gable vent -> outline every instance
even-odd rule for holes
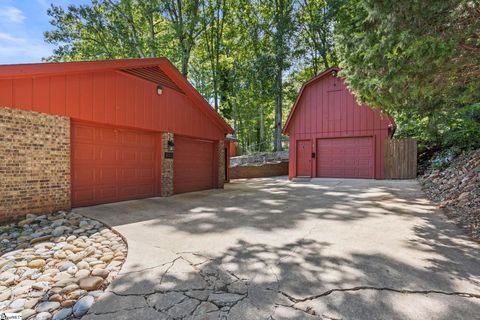
[[[123,72],[127,73],[146,80],[162,86],[167,87],[174,90],[179,92],[184,93],[161,69],[157,66],[153,66],[149,67],[142,67],[136,68],[122,69]]]

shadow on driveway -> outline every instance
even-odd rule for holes
[[[282,177],[235,181],[223,189],[180,195],[169,198],[155,198],[77,209],[81,213],[105,222],[125,236],[129,244],[129,255],[120,276],[114,281],[105,294],[91,309],[85,319],[269,319],[476,319],[480,313],[480,268],[479,245],[469,240],[426,199],[415,181],[389,181],[316,179],[307,183],[292,183]]]

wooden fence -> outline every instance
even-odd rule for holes
[[[384,169],[385,179],[412,179],[416,178],[417,172],[417,143],[415,139],[387,139],[385,142],[385,154]]]

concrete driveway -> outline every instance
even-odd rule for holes
[[[118,277],[83,319],[391,319],[480,319],[480,245],[469,240],[425,198],[416,181],[387,181],[315,179],[309,182],[290,182],[284,177],[237,181],[227,185],[225,189],[186,194],[165,198],[156,198],[83,208],[75,211],[105,222],[126,237],[129,247],[127,260]]]

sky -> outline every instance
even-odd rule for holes
[[[42,57],[48,57],[52,52],[52,46],[44,42],[43,36],[43,32],[53,28],[49,23],[50,18],[47,14],[47,10],[52,3],[65,7],[71,4],[80,4],[90,1],[84,0],[18,0],[0,0],[0,64],[6,64],[29,63],[41,62]]]

